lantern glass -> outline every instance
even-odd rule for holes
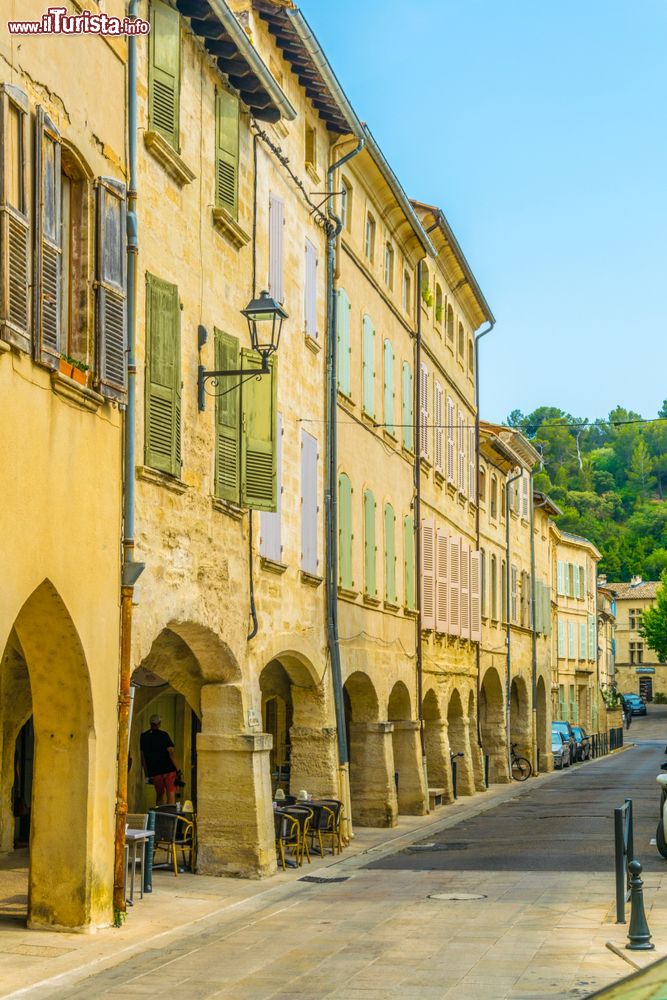
[[[280,304],[270,297],[268,291],[262,291],[258,298],[252,300],[242,312],[248,321],[251,343],[254,350],[267,357],[278,349],[283,320],[287,318],[287,314]]]

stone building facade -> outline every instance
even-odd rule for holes
[[[667,693],[667,665],[660,662],[655,651],[650,648],[639,632],[643,613],[655,602],[659,581],[644,581],[636,575],[629,583],[607,583],[606,587],[613,595],[616,607],[615,650],[615,678],[617,691],[622,694],[631,693],[639,694],[648,701],[652,701],[656,692]]]

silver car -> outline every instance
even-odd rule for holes
[[[569,743],[565,738],[562,732],[556,728],[552,728],[552,751],[555,769],[561,769],[570,765],[570,752]]]

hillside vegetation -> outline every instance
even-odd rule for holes
[[[507,425],[520,429],[543,454],[543,469],[535,474],[535,488],[549,494],[564,513],[555,521],[563,529],[586,537],[593,541],[603,555],[599,570],[614,581],[627,581],[637,573],[645,579],[658,579],[667,566],[667,399],[658,414],[659,420],[643,423],[640,415],[618,406],[604,419],[589,420],[573,416],[555,407],[541,407],[526,415],[517,409],[508,416]]]

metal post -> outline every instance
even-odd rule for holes
[[[643,882],[641,878],[642,866],[638,860],[632,860],[629,865],[631,902],[631,914],[627,950],[653,950],[655,946],[651,941],[651,935],[646,918],[643,899]]]
[[[632,799],[625,798],[626,812],[627,833],[625,838],[626,844],[626,857],[632,861],[635,857],[634,852],[633,819],[633,803]],[[628,889],[630,885],[630,880],[628,875]]]
[[[486,754],[484,757],[484,775],[486,788],[490,787],[489,786],[490,758],[490,755]]]
[[[625,923],[625,906],[626,876],[624,860],[624,807],[616,807],[614,812],[615,856],[616,905],[616,923]]]
[[[457,766],[456,761],[452,760],[451,766],[452,768],[452,774],[453,796],[454,800],[458,799],[457,798]]]
[[[154,850],[154,837],[149,837],[146,843],[144,859],[144,869],[142,873],[143,885],[143,889],[144,893],[152,893],[152,877]],[[156,815],[155,810],[149,810],[146,829],[155,831]]]

